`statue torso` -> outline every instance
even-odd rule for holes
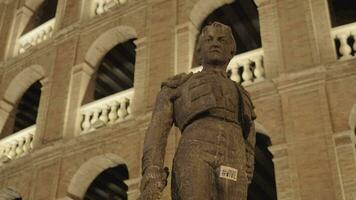
[[[238,119],[237,115],[238,109],[238,92],[235,83],[226,76],[226,74],[216,71],[203,71],[193,75],[186,81],[176,89],[179,95],[174,101],[174,116],[176,125],[182,130],[187,126],[198,119],[209,117],[215,118],[218,120],[230,122],[238,124]]]

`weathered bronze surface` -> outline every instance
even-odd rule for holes
[[[164,167],[164,157],[168,134],[173,124],[180,128],[182,136],[173,161],[172,178],[172,200],[247,200],[247,188],[252,178],[254,167],[255,128],[253,121],[256,117],[253,110],[253,105],[247,92],[240,86],[227,77],[226,68],[236,49],[234,39],[230,28],[220,23],[214,22],[203,29],[198,41],[197,50],[203,69],[200,73],[192,74],[182,74],[172,77],[162,84],[161,90],[157,98],[150,125],[146,133],[142,163],[141,200],[155,200],[160,198],[161,193],[167,184],[168,169]]]

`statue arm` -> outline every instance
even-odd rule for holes
[[[254,121],[251,121],[250,131],[248,136],[246,140],[246,172],[248,180],[248,183],[251,183],[253,177],[255,160],[255,152],[256,134]]]
[[[164,164],[165,150],[167,144],[167,140],[168,134],[172,126],[173,122],[173,105],[171,101],[172,93],[174,90],[168,87],[163,87],[157,97],[155,107],[152,114],[152,118],[149,126],[146,132],[144,144],[142,163],[142,176],[143,176],[141,184],[141,199],[159,199],[160,194],[163,190],[167,183],[168,170],[163,168]]]
[[[246,159],[246,172],[247,178],[249,183],[251,183],[253,177],[255,160],[255,153],[256,137],[256,133],[254,120],[256,119],[256,115],[254,111],[254,106],[252,102],[251,98],[248,92],[242,87],[241,88],[242,98],[244,110],[243,116],[244,115],[245,122],[248,127],[248,133],[247,137],[245,141]]]

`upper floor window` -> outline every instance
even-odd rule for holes
[[[351,23],[356,22],[356,1],[354,0],[329,0],[329,7],[332,27],[335,27]]]
[[[89,83],[85,96],[83,100],[83,105],[81,109],[81,113],[82,117],[81,126],[83,132],[87,132],[98,128],[107,124],[112,124],[126,119],[130,116],[133,93],[134,74],[136,58],[136,46],[133,41],[135,39],[131,39],[118,44],[109,51],[104,57],[99,64],[99,67]]]
[[[17,106],[12,112],[8,118],[1,135],[1,139],[7,136],[29,127],[35,124],[36,124],[36,122],[41,93],[41,89],[42,85],[41,85],[40,81],[37,81],[31,85],[23,95],[21,99],[19,101],[16,106]]]
[[[135,64],[136,56],[134,40],[132,39],[125,42],[118,44],[107,53],[102,60],[96,73],[93,77],[90,84],[89,84],[83,104],[109,96],[115,94],[133,87],[134,75],[134,68]]]
[[[57,5],[57,0],[44,0],[41,4],[26,5],[31,7],[32,11],[31,16],[23,15],[18,19],[18,23],[24,23],[24,25],[20,27],[18,32],[19,36],[18,40],[16,44],[15,51],[17,53],[24,53],[28,49],[39,44],[44,41],[52,37],[53,32],[55,23],[55,17]]]
[[[25,27],[21,35],[23,35],[34,29],[39,26],[43,24],[51,19],[55,17],[57,5],[57,0],[45,0],[34,12],[29,21]]]

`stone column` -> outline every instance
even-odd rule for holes
[[[150,14],[147,20],[149,31],[149,62],[148,60],[149,68],[147,76],[149,76],[148,83],[148,97],[147,101],[148,109],[152,108],[155,102],[157,93],[159,92],[161,83],[163,81],[174,74],[174,35],[172,31],[175,27],[176,23],[176,1],[172,1],[150,0],[150,6],[148,9],[150,10]]]
[[[15,18],[12,20],[8,20],[11,21],[9,22],[14,21],[8,25],[7,30],[10,30],[9,33],[7,46],[5,58],[9,58],[14,56],[18,54],[18,51],[19,47],[17,42],[31,18],[34,13],[34,10],[26,5],[22,5],[18,8],[13,5],[11,9],[14,13],[15,11]],[[7,12],[7,16],[11,15],[11,11],[9,9]],[[14,4],[16,3],[11,3]]]
[[[334,46],[331,37],[331,33],[327,2],[326,0],[302,0],[298,1],[290,0],[283,1],[273,0],[254,0],[258,6],[261,29],[262,44],[265,54],[265,65],[267,77],[275,77],[282,73],[286,73],[298,71],[332,61],[336,58]]]
[[[146,111],[147,94],[148,86],[148,79],[147,74],[149,70],[148,67],[148,51],[146,38],[139,38],[134,41],[134,42],[136,46],[135,52],[136,51],[135,71],[134,74],[134,95],[132,105],[132,112],[134,116],[138,116],[141,113],[145,113]]]
[[[335,147],[335,151],[337,163],[337,167],[340,184],[341,185],[342,197],[343,200],[354,200],[356,197],[356,173],[355,175],[356,167],[356,161],[355,142],[353,141],[354,137],[352,131],[347,131],[342,133],[336,134],[334,136]]]
[[[14,105],[4,99],[0,102],[0,138],[6,137],[7,136],[11,134],[13,129],[13,126],[9,126],[9,125],[13,125],[15,119],[15,115],[14,110],[15,105]]]
[[[72,74],[70,82],[69,97],[68,107],[66,112],[68,113],[66,120],[65,127],[64,137],[67,138],[73,137],[81,132],[80,122],[81,118],[80,113],[80,108],[82,104],[90,81],[95,70],[94,68],[87,63],[81,63],[81,64],[74,66],[72,70]]]
[[[274,145],[269,147],[269,149],[273,155],[273,160],[275,173],[275,177],[277,193],[277,199],[280,200],[289,200],[296,199],[295,196],[294,188],[292,182],[292,173],[289,162],[288,152],[287,145],[285,144],[280,144],[278,145]]]
[[[41,148],[42,142],[41,140],[44,134],[45,128],[45,123],[47,116],[47,110],[49,102],[48,103],[50,96],[50,86],[51,84],[48,78],[47,78],[40,80],[41,86],[42,84],[41,91],[40,102],[39,104],[37,116],[36,121],[36,130],[33,141],[33,149],[40,148]],[[41,122],[42,123],[37,123],[37,122]]]
[[[283,71],[284,66],[283,59],[283,54],[282,49],[280,28],[279,23],[279,19],[277,5],[277,0],[254,0],[258,8],[260,28],[262,47],[264,51],[264,61],[263,59],[264,64],[265,74],[267,78],[272,78],[277,77],[280,71]]]
[[[197,29],[192,22],[189,21],[185,23],[177,26],[176,25],[175,32],[175,74],[184,73],[188,73],[190,70],[192,66],[193,62],[193,58],[195,50],[195,43],[198,32],[199,33]]]
[[[61,30],[74,24],[80,21],[82,17],[83,6],[85,2],[90,2],[92,1],[82,0],[75,0],[77,1],[69,0],[58,0],[57,10],[56,15],[56,24],[55,31],[57,30]]]

